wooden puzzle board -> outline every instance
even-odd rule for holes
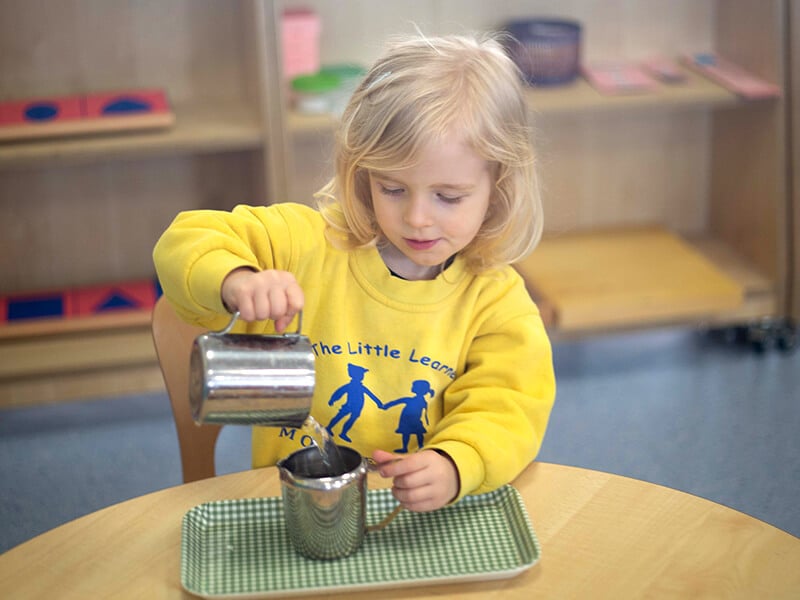
[[[174,123],[175,117],[164,91],[156,89],[142,89],[136,90],[107,92],[59,97],[16,100],[0,103],[0,141],[26,140],[97,133],[153,129],[169,127]]]

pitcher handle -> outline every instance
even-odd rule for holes
[[[230,331],[239,317],[241,312],[235,311],[232,316],[230,322],[222,329],[218,331],[212,332],[215,335],[225,335],[230,332]]]
[[[238,310],[234,312],[230,321],[223,329],[218,331],[212,332],[215,335],[225,335],[229,333],[240,316],[240,312]],[[300,310],[297,315],[297,328],[295,332],[287,335],[299,336],[301,334],[302,320],[302,310]]]

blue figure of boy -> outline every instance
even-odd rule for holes
[[[363,384],[364,374],[369,370],[349,362],[348,371],[350,381],[337,389],[332,395],[329,401],[330,407],[343,396],[347,397],[337,413],[329,423],[327,427],[328,432],[332,435],[334,426],[345,417],[350,416],[343,426],[339,437],[346,442],[353,442],[347,434],[362,413],[365,401],[365,395],[372,399],[380,409],[384,407],[377,396]]]
[[[420,449],[423,445],[424,435],[427,430],[423,422],[424,417],[425,424],[429,425],[426,396],[434,397],[434,392],[426,380],[415,380],[410,388],[414,395],[393,400],[383,405],[384,410],[400,404],[405,405],[401,413],[398,426],[396,432],[402,434],[403,448],[395,450],[396,453],[408,453],[408,448],[411,435],[415,435]]]

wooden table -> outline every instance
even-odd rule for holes
[[[379,591],[379,598],[616,598],[799,598],[800,594],[800,540],[768,524],[718,504],[679,491],[607,473],[544,463],[534,463],[513,483],[522,494],[542,548],[542,560],[519,576],[504,580]],[[275,467],[227,475],[163,490],[108,507],[54,529],[0,555],[0,592],[8,598],[192,598],[181,588],[179,570],[182,515],[197,504],[216,500],[279,495],[279,481]],[[347,593],[348,597],[376,598],[375,592]]]

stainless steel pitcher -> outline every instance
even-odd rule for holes
[[[315,383],[315,365],[314,356],[309,339],[301,334],[302,312],[298,316],[296,333],[265,335],[229,333],[239,315],[238,311],[223,330],[200,335],[194,341],[190,358],[189,397],[194,421],[200,423],[301,427],[309,414]]]

